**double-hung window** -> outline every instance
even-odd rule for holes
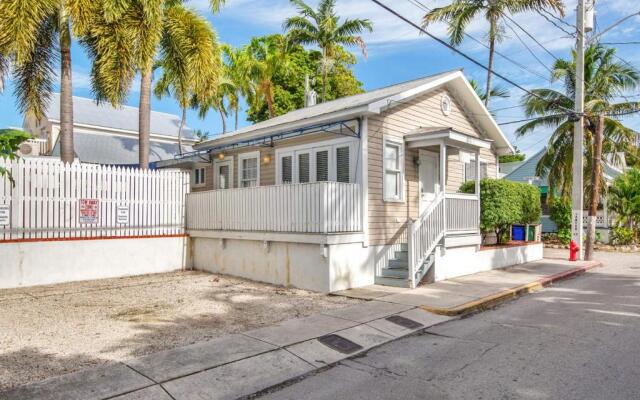
[[[255,152],[245,153],[238,155],[238,186],[242,188],[249,187],[259,186],[260,164],[260,155],[258,151]]]
[[[476,170],[476,163],[475,159],[471,159],[464,164],[465,171],[465,181],[475,181],[476,177],[475,178]],[[488,174],[488,165],[486,161],[480,159],[480,179],[486,178]]]
[[[193,172],[194,172],[193,185],[196,186],[204,186],[206,181],[206,169],[203,167],[199,167],[195,168]]]
[[[384,173],[383,181],[384,201],[403,201],[404,167],[403,142],[398,139],[384,137],[383,165]]]

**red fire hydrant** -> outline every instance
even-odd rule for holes
[[[569,261],[577,261],[578,257],[578,252],[580,251],[580,247],[572,240],[570,243],[569,249],[570,251],[570,256]]]

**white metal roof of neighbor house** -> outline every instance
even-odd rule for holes
[[[530,179],[536,176],[536,167],[539,161],[547,150],[547,147],[545,147],[521,163],[522,164],[503,177],[505,179],[518,182],[526,182]],[[608,183],[610,182],[618,176],[622,174],[626,167],[624,164],[621,168],[617,168],[611,165],[613,157],[609,154],[605,155],[604,170],[604,176]],[[548,186],[548,177],[545,176],[533,182],[534,185],[539,186]],[[623,158],[621,163],[625,164]]]
[[[100,134],[93,134],[81,132],[76,132],[74,135],[74,147],[75,153],[81,162],[97,164],[116,165],[138,165],[139,161],[139,152],[138,139],[129,137]],[[160,142],[151,140],[150,144],[149,159],[152,163],[160,160],[171,159],[178,153],[178,147],[177,143]],[[58,141],[53,149],[52,156],[60,156],[60,146]],[[183,152],[187,152],[193,149],[189,146],[183,146]]]
[[[243,128],[231,133],[219,136],[194,146],[198,149],[204,149],[216,146],[264,136],[279,130],[302,126],[306,123],[335,119],[341,115],[346,115],[350,112],[362,114],[376,112],[397,105],[399,101],[434,89],[448,83],[456,82],[458,91],[469,100],[466,104],[471,114],[485,113],[487,118],[478,118],[478,124],[491,134],[499,147],[506,149],[505,153],[513,153],[513,148],[464,77],[461,70],[453,70],[398,84],[381,88],[292,111],[280,116]]]
[[[93,99],[73,96],[73,102],[74,124],[87,125],[103,128],[121,130],[138,133],[138,107],[124,106],[116,108],[107,103],[96,104]],[[151,133],[157,135],[161,135],[173,137],[177,137],[180,123],[180,118],[175,115],[161,112],[151,111]],[[60,94],[54,93],[44,115],[49,119],[56,121],[60,121]],[[186,126],[184,127],[182,136],[186,139],[194,139],[194,133],[192,129]]]

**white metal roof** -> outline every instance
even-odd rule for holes
[[[74,124],[88,125],[93,126],[134,132],[138,132],[138,107],[124,106],[116,108],[107,103],[96,104],[93,99],[73,96],[73,102]],[[151,113],[151,134],[177,137],[180,123],[180,119],[177,115],[153,111]],[[48,106],[45,115],[49,120],[60,121],[60,94],[54,93]],[[194,136],[193,130],[186,126],[183,130],[183,138],[191,140]]]
[[[460,70],[445,72],[347,97],[292,111],[283,115],[249,126],[228,134],[218,136],[195,146],[196,149],[205,149],[240,142],[245,140],[256,139],[287,129],[294,129],[315,123],[319,123],[371,114],[376,114],[393,107],[403,100],[431,91],[444,85],[448,85],[459,96],[464,97],[464,107],[468,109],[470,115],[479,117],[475,118],[478,125],[495,144],[500,154],[509,154],[513,152],[513,148]]]

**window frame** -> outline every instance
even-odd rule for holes
[[[300,184],[299,179],[299,167],[298,156],[305,153],[309,153],[309,166],[310,170],[309,179],[309,183],[317,183],[317,169],[316,154],[326,150],[328,153],[328,182],[337,182],[337,148],[349,147],[349,183],[358,183],[358,178],[356,168],[356,161],[359,139],[349,137],[313,142],[305,144],[276,148],[276,184],[280,185],[283,184],[282,179],[282,158],[291,155],[293,172],[292,177],[293,184]]]
[[[475,153],[470,153],[468,159],[463,162],[463,179],[464,177],[463,183],[465,183],[473,179],[468,179],[467,174],[467,165],[472,163],[476,161]],[[489,169],[488,171],[489,161],[481,157],[479,157],[480,167],[480,173],[482,177],[482,169],[484,164],[486,169],[485,178],[489,178]],[[484,178],[480,178],[481,181]],[[474,170],[475,172],[475,165]],[[475,179],[472,180],[475,181]]]
[[[238,168],[237,175],[238,173],[237,180],[237,188],[247,188],[251,186],[244,187],[243,184],[242,173],[243,175],[243,161],[249,159],[256,159],[256,183],[255,187],[260,186],[260,167],[261,169],[260,162],[260,151],[255,151],[251,152],[243,153],[237,155]]]
[[[405,157],[404,140],[399,137],[384,135],[383,139],[382,156],[382,174],[383,196],[383,201],[388,202],[405,203]],[[394,170],[393,172],[398,174],[399,178],[399,196],[387,196],[387,189],[386,179],[387,171],[385,155],[387,146],[394,146],[398,148],[398,154],[399,170]]]
[[[230,184],[229,189],[234,188],[234,162],[233,156],[228,156],[221,160],[217,160],[219,159],[214,160],[213,164],[214,172],[213,170],[214,176],[214,189],[219,190],[226,190],[219,187],[219,167],[225,165],[229,165],[229,174]]]
[[[200,188],[206,186],[206,166],[200,164],[196,164],[196,166],[191,170],[193,171],[192,178],[192,187],[196,188]],[[200,176],[202,176],[202,182],[198,182],[198,171],[200,171]]]

